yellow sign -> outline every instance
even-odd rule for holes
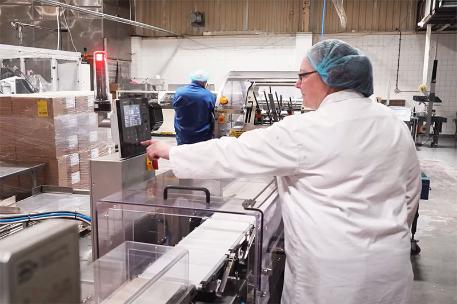
[[[37,101],[37,116],[40,117],[48,117],[49,115],[48,111],[48,107],[47,100],[42,99]]]
[[[242,129],[231,129],[229,133],[230,138],[231,137],[235,137],[238,138],[243,132],[244,134],[244,130]]]

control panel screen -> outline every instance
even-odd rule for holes
[[[134,104],[132,105],[125,105],[123,106],[124,110],[124,119],[125,127],[127,128],[135,126],[139,126],[141,124],[141,120],[140,105],[138,104]]]
[[[146,152],[146,148],[140,144],[143,141],[151,138],[150,118],[148,100],[145,98],[123,98],[116,101],[116,105],[119,134],[119,143],[120,153],[122,158],[130,158],[142,154]]]

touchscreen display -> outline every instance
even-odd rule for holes
[[[141,124],[140,105],[138,104],[134,104],[130,105],[125,105],[123,106],[124,114],[124,123],[126,128],[132,127],[134,126],[138,126]]]

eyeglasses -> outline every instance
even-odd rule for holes
[[[318,72],[316,71],[310,71],[312,72],[307,72],[299,73],[298,76],[300,81],[302,81],[302,79],[309,75]]]

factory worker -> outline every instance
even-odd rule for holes
[[[215,95],[206,89],[207,83],[209,77],[206,72],[200,70],[191,74],[191,84],[177,89],[172,103],[175,113],[174,124],[176,135],[177,145],[190,144],[211,139],[213,138],[214,124],[214,110],[216,99]]]
[[[392,111],[368,98],[373,92],[372,67],[368,58],[349,45],[339,40],[325,40],[314,45],[307,53],[302,62],[296,85],[302,92],[304,105],[316,111],[290,116],[268,128],[246,132],[238,138],[226,137],[192,145],[170,147],[159,141],[146,141],[148,157],[169,159],[174,173],[178,178],[228,178],[258,176],[276,176],[281,200],[285,233],[286,265],[282,303],[331,304],[407,304],[411,292],[413,276],[410,260],[410,240],[409,230],[418,204],[421,186],[419,165],[414,143],[405,124],[396,118]]]

